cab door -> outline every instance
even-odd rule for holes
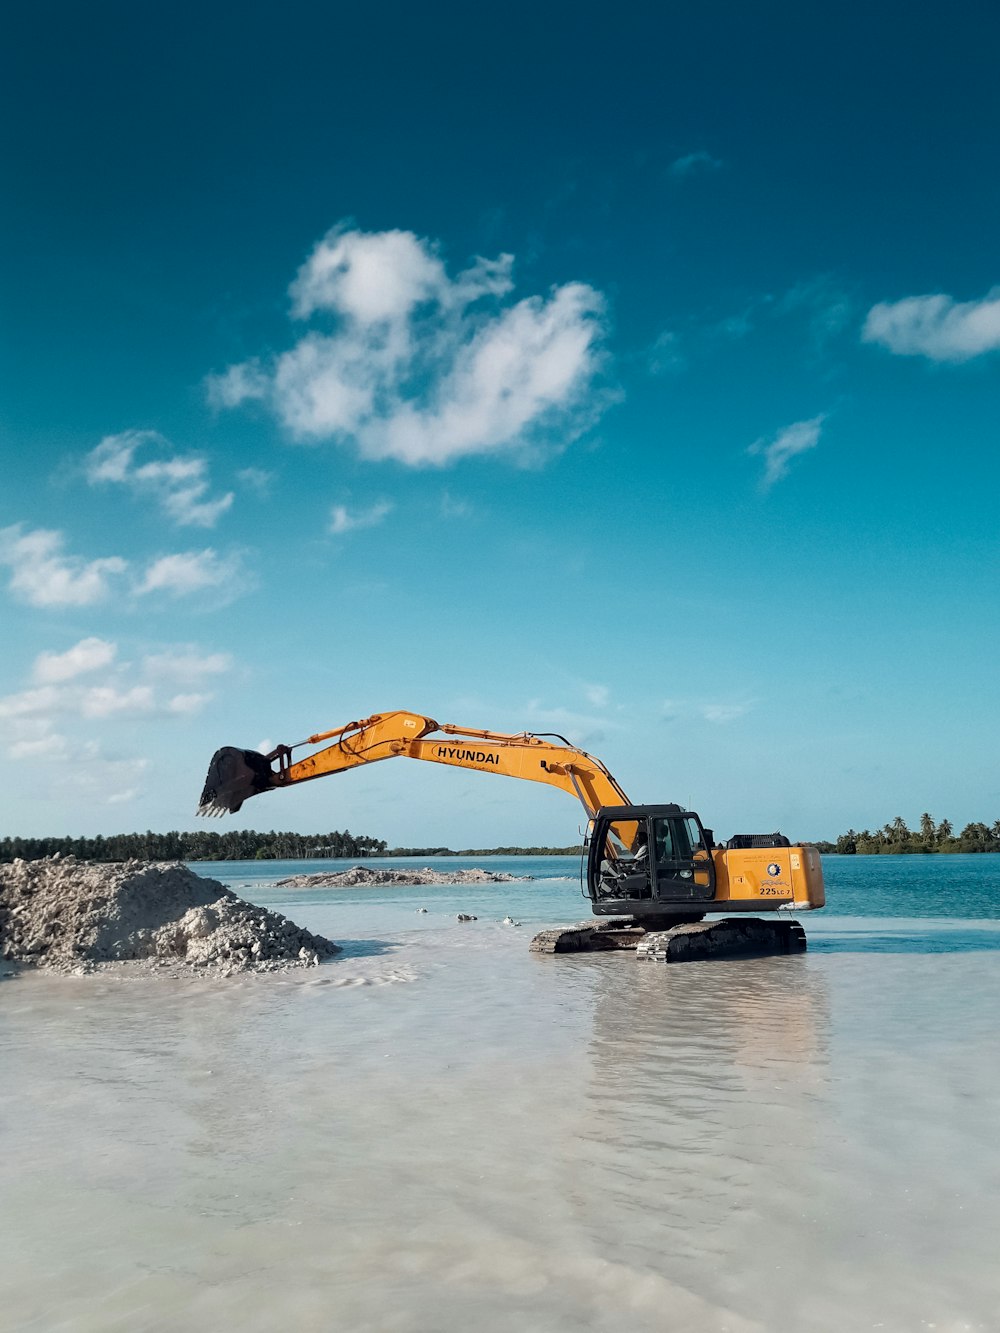
[[[711,900],[715,893],[715,868],[704,829],[698,816],[690,812],[676,814],[656,815],[651,818],[654,894],[657,899],[669,902]]]

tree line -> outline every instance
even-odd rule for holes
[[[32,838],[6,837],[0,840],[0,863],[9,863],[15,859],[34,860],[56,855],[72,855],[82,861],[113,862],[133,859],[145,861],[209,861],[287,859],[304,859],[312,857],[361,857],[386,854],[386,841],[346,831],[305,835],[289,832],[261,832],[243,829],[217,833],[198,829],[194,832],[134,833],[85,838],[59,837]]]
[[[845,854],[978,853],[1000,852],[1000,818],[989,825],[979,822],[969,823],[957,834],[947,818],[937,823],[929,812],[921,815],[918,829],[911,830],[900,815],[877,830],[858,832],[850,828],[832,843],[817,843],[818,850]]]
[[[527,847],[505,846],[501,847],[454,850],[446,847],[409,848],[403,847],[390,849],[385,855],[393,857],[420,857],[451,856],[455,857],[512,856],[557,856],[580,855],[584,849],[578,844],[566,847],[549,847],[545,846]]]

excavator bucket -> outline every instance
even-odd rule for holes
[[[223,747],[216,751],[210,763],[197,813],[202,816],[218,816],[239,811],[244,801],[277,785],[276,776],[268,758],[257,751],[228,747]]]

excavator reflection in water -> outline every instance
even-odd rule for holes
[[[796,921],[762,920],[745,914],[822,908],[825,898],[820,857],[813,845],[793,845],[781,834],[736,835],[720,846],[697,814],[674,804],[634,805],[602,762],[557,734],[506,734],[437,723],[426,716],[393,710],[263,753],[225,746],[213,756],[197,813],[204,815],[235,813],[252,796],[397,756],[545,783],[577,796],[588,815],[585,892],[599,921],[541,933],[531,944],[536,953],[607,949],[635,949],[639,957],[672,961],[745,954],[797,952],[805,947],[805,935]],[[324,747],[293,761],[292,750],[319,745]],[[739,914],[706,924],[704,916],[723,912]]]

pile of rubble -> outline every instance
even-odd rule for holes
[[[148,969],[166,968],[180,973],[194,968],[222,975],[248,971],[273,971],[313,965],[339,951],[335,944],[302,928],[278,914],[243,901],[220,882],[198,876],[180,862],[81,863],[69,855],[34,861],[17,860],[0,868],[0,957],[10,962],[73,972],[92,971],[109,964],[134,963]]]
[[[278,887],[307,888],[340,888],[452,884],[469,885],[503,883],[527,880],[532,876],[520,876],[478,869],[442,870],[429,868],[406,870],[375,868],[358,865],[343,871],[300,874],[276,881]]]

